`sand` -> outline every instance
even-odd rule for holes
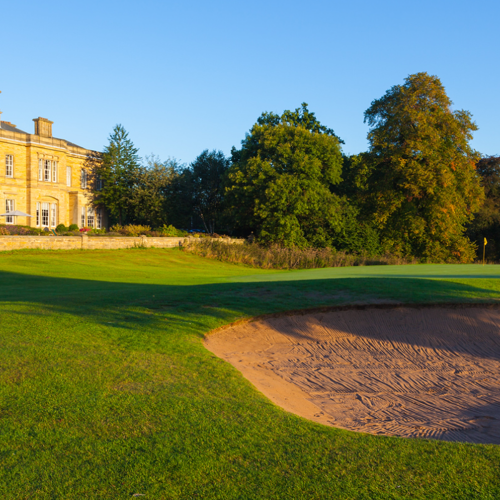
[[[396,307],[388,309],[369,308],[269,318],[238,325],[210,334],[204,342],[208,349],[237,368],[252,384],[272,401],[286,410],[316,422],[349,430],[373,434],[467,442],[500,444],[500,308],[422,308]]]

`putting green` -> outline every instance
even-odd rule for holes
[[[230,281],[247,282],[269,282],[315,280],[326,280],[348,278],[368,278],[372,277],[383,278],[457,279],[500,279],[500,265],[493,265],[465,264],[461,265],[447,264],[415,264],[417,265],[393,266],[375,266],[341,267],[306,270],[299,270],[283,272],[271,272],[265,275],[261,274],[233,277]]]

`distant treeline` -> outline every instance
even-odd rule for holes
[[[172,159],[164,161],[152,156],[142,161],[122,125],[116,126],[102,155],[88,161],[95,203],[106,206],[112,224],[142,224],[157,228],[169,224],[185,229],[196,229],[245,237],[251,235],[262,244],[293,248],[328,248],[350,253],[375,256],[388,254],[428,262],[470,262],[482,253],[484,237],[488,239],[487,258],[500,261],[500,157],[481,155],[469,145],[477,127],[468,111],[454,110],[439,79],[425,72],[408,76],[403,84],[394,86],[382,97],[373,101],[365,113],[365,121],[369,126],[369,150],[349,157],[342,152],[342,141],[333,130],[321,124],[305,103],[300,108],[281,114],[263,113],[242,141],[239,149],[233,147],[229,159],[220,151],[205,150],[189,166]]]

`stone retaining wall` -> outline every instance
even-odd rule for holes
[[[85,234],[80,236],[0,236],[0,252],[9,250],[26,249],[63,250],[88,249],[121,249],[139,247],[171,248],[182,246],[183,242],[192,241],[191,238],[179,237],[148,237],[144,236],[136,237],[121,237],[89,236]],[[233,239],[229,240],[227,239],[223,241],[237,244],[241,243],[245,240]]]

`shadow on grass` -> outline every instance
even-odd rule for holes
[[[16,325],[16,317],[41,318],[45,315],[64,318],[65,330],[71,329],[71,322],[79,323],[79,332],[85,332],[87,323],[102,327],[97,331],[93,330],[89,335],[99,335],[122,349],[167,352],[174,346],[177,353],[189,355],[204,349],[199,341],[208,331],[245,317],[311,308],[371,304],[389,301],[406,304],[459,303],[471,302],[476,304],[498,302],[499,295],[496,285],[484,280],[478,281],[476,286],[444,280],[391,277],[347,278],[269,282],[232,282],[181,286],[101,281],[27,275],[0,271],[0,322],[8,316],[11,324]],[[487,433],[499,406],[493,405],[464,409],[464,418],[478,421],[478,426]],[[435,329],[432,333],[434,342],[441,343],[444,330]],[[499,349],[493,349],[483,354],[491,359],[500,359]],[[428,345],[429,335],[423,342],[416,336],[411,337],[412,345]],[[449,435],[441,438],[453,440],[455,436]],[[483,442],[491,442],[486,435]],[[491,324],[485,324],[485,328],[491,329]],[[484,437],[478,436],[479,443]]]
[[[42,310],[16,310],[18,314],[62,313],[76,316],[92,322],[127,330],[136,330],[145,326],[149,330],[157,328],[164,333],[181,335],[187,333],[202,336],[209,330],[244,317],[310,308],[366,303],[388,302],[407,303],[427,303],[494,302],[500,299],[497,288],[486,280],[478,286],[450,281],[409,278],[347,278],[267,282],[220,283],[182,286],[86,280],[28,275],[0,271],[0,305],[13,304],[39,304]]]

